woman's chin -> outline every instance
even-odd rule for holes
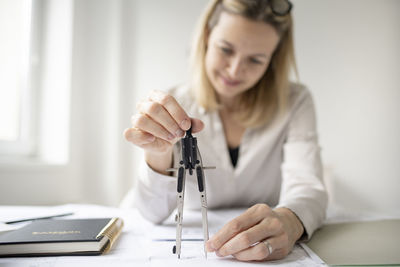
[[[235,90],[236,91],[230,90],[228,90],[224,88],[225,89],[220,88],[219,90],[216,90],[219,97],[225,99],[231,99],[235,98],[238,94],[239,93]]]
[[[222,96],[225,97],[231,98],[236,96],[241,93],[242,90],[241,90],[240,86],[233,86],[222,84],[221,83],[217,89],[217,93]]]

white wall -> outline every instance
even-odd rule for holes
[[[374,0],[329,1],[307,0],[297,0],[295,4],[294,14],[296,26],[296,49],[301,80],[308,85],[313,92],[317,108],[323,159],[328,169],[327,181],[336,203],[343,207],[371,212],[394,213],[400,214],[400,161],[400,71],[400,15],[400,2],[395,0],[378,1]]]
[[[208,1],[204,0],[187,1],[187,0],[150,1],[146,0],[136,0],[134,13],[135,19],[132,25],[135,29],[135,42],[134,53],[136,56],[134,62],[135,79],[134,83],[140,97],[145,97],[148,92],[155,89],[160,90],[169,88],[183,82],[187,79],[187,63],[189,52],[192,32],[199,16]]]

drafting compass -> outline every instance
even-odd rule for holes
[[[204,251],[206,259],[207,257],[207,252],[205,246],[205,244],[209,238],[208,228],[207,209],[206,189],[205,182],[204,169],[213,169],[216,167],[203,167],[200,153],[197,144],[197,138],[193,137],[191,133],[192,129],[190,128],[186,133],[185,137],[181,139],[181,158],[178,168],[171,168],[166,171],[177,171],[178,175],[177,180],[177,213],[175,217],[176,224],[176,244],[173,248],[173,253],[178,255],[179,259],[181,252],[182,230],[183,212],[186,171],[188,171],[191,176],[195,171],[197,178],[198,188],[201,202],[202,222],[204,238]]]

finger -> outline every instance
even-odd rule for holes
[[[171,143],[162,139],[156,137],[150,134],[134,128],[129,128],[124,131],[124,135],[126,139],[139,147],[152,152],[164,152],[168,150],[172,145]]]
[[[141,145],[139,146],[142,148],[147,151],[157,153],[163,153],[170,149],[172,145],[171,143],[160,138],[155,138],[155,140],[153,142]]]
[[[159,103],[152,101],[144,101],[138,103],[137,108],[140,113],[145,114],[147,115],[165,128],[170,133],[176,137],[182,137],[184,136],[184,132],[172,117],[168,111],[164,108],[164,106]]]
[[[173,96],[170,95],[160,91],[152,91],[149,97],[149,99],[160,104],[164,106],[164,108],[168,111],[179,126],[181,129],[185,131],[189,129],[191,125],[191,121],[189,117]]]
[[[206,249],[210,252],[220,249],[221,246],[233,237],[239,233],[243,231],[248,229],[258,223],[266,217],[272,213],[272,209],[268,206],[264,204],[257,204],[248,209],[248,210],[228,223],[224,225],[222,229],[217,232],[206,244]]]
[[[136,114],[131,118],[132,122],[133,128],[136,128],[153,135],[156,137],[163,139],[167,141],[171,141],[176,137],[170,133],[162,126],[146,115],[142,114]]]
[[[204,123],[199,119],[193,118],[191,118],[192,132],[192,133],[196,133],[202,131],[204,127]]]
[[[269,252],[268,248],[266,244],[262,242],[260,242],[255,245],[234,254],[232,255],[237,259],[243,261],[253,261],[268,260],[277,259],[282,257],[281,249],[282,245],[281,237],[271,237],[273,238],[268,238],[268,241],[272,248],[271,255]]]
[[[137,145],[142,145],[154,142],[156,138],[151,134],[140,130],[135,128],[128,128],[127,130],[126,128],[123,134],[126,140],[131,142]]]
[[[219,255],[225,256],[237,253],[252,246],[254,244],[259,241],[275,235],[281,232],[282,226],[281,228],[281,223],[278,218],[274,217],[268,217],[263,219],[260,223],[238,234],[224,244],[218,251]]]

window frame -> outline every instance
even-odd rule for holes
[[[20,141],[4,143],[0,144],[0,174],[3,169],[11,169],[16,170],[21,166],[65,166],[69,163],[70,136],[70,122],[72,83],[72,69],[73,29],[74,25],[73,21],[74,1],[70,0],[53,1],[41,0],[32,0],[31,13],[31,34],[29,60],[29,78],[26,82],[29,87],[25,87],[23,100],[22,120],[23,125]]]
[[[38,139],[36,134],[38,122],[38,115],[37,102],[38,88],[37,84],[39,71],[39,66],[40,28],[40,5],[41,1],[28,0],[28,13],[30,17],[27,19],[29,22],[29,35],[27,39],[27,57],[24,66],[24,75],[21,82],[21,89],[19,113],[19,135],[17,140],[11,141],[0,140],[0,161],[4,161],[6,159],[17,159],[31,157],[37,154],[37,145]]]

